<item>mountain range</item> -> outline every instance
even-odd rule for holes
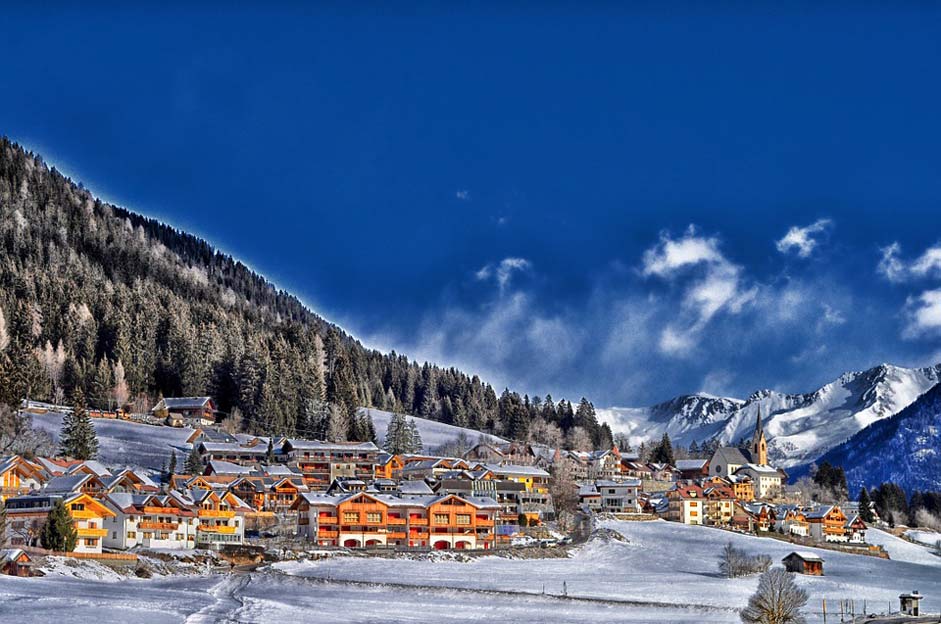
[[[769,443],[769,458],[776,465],[787,468],[807,465],[848,440],[868,426],[892,417],[913,403],[941,380],[941,365],[923,368],[906,368],[884,363],[868,370],[849,372],[807,394],[791,394],[761,389],[745,399],[718,397],[702,394],[685,395],[647,408],[611,408],[598,410],[599,418],[608,423],[614,432],[627,434],[633,443],[659,438],[664,432],[682,445],[715,441],[721,444],[733,444],[751,436],[760,409]]]

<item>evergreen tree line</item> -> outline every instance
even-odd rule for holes
[[[324,437],[336,440],[376,438],[370,420],[357,414],[359,405],[404,413],[523,440],[534,423],[557,427],[565,442],[602,447],[611,443],[610,430],[597,422],[592,404],[533,398],[507,390],[498,398],[491,385],[458,370],[413,362],[403,355],[367,349],[339,328],[307,310],[295,297],[278,289],[243,264],[196,237],[99,200],[6,138],[0,138],[0,402],[15,406],[25,397],[70,405],[80,392],[89,408],[106,409],[125,407],[137,412],[148,411],[160,396],[214,396],[220,411],[235,417],[240,429],[257,434]]]
[[[860,517],[865,522],[872,522],[875,518],[869,507],[871,503],[879,517],[893,527],[897,524],[906,524],[910,526],[927,526],[941,531],[941,491],[913,491],[909,497],[897,483],[887,482],[868,490],[864,486],[859,493]]]

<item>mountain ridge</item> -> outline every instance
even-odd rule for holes
[[[809,463],[871,424],[898,413],[941,380],[941,365],[917,368],[907,368],[883,363],[868,369],[846,372],[809,393],[784,393],[768,389],[756,390],[746,399],[707,396],[701,394],[683,395],[647,408],[611,408],[599,410],[599,416],[609,424],[615,433],[626,433],[633,443],[655,439],[665,432],[681,444],[716,442],[723,445],[735,444],[742,439],[750,437],[760,407],[769,441],[769,455],[774,462],[785,468]]]

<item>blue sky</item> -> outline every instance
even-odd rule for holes
[[[107,199],[199,234],[248,263],[371,345],[475,371],[495,384],[533,393],[591,397],[597,405],[639,405],[694,391],[743,396],[760,387],[806,392],[844,372],[888,361],[911,366],[941,361],[941,41],[941,10],[925,5],[822,9],[795,3],[615,8],[612,3],[425,5],[304,6],[298,2],[271,9],[133,9],[120,5],[78,11],[64,6],[3,10],[0,129]]]

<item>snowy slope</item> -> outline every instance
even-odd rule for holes
[[[717,562],[721,550],[728,541],[752,554],[769,554],[776,565],[796,547],[778,540],[743,535],[715,529],[664,522],[627,522],[607,521],[602,524],[623,534],[629,541],[591,541],[567,559],[507,559],[487,556],[466,562],[393,559],[389,560],[341,557],[312,562],[274,564],[279,569],[289,574],[340,581],[380,582],[391,579],[413,585],[490,590],[512,589],[540,593],[544,584],[547,593],[560,593],[564,582],[570,596],[700,605],[731,609],[727,616],[709,612],[720,621],[739,622],[735,609],[742,608],[757,585],[757,576],[729,580],[718,575]],[[929,611],[941,611],[941,558],[931,556],[925,549],[878,531],[873,540],[884,544],[896,558],[889,560],[816,549],[825,560],[825,577],[794,577],[809,592],[812,605],[819,606],[823,597],[829,602],[848,598],[867,599],[870,605],[897,605],[898,593],[916,588],[928,596],[923,607]],[[632,618],[630,608],[622,609],[623,621],[691,621],[665,612],[660,617]],[[432,621],[418,617],[415,621]]]
[[[937,385],[912,404],[893,416],[879,421],[859,432],[850,439],[829,451],[821,459],[844,468],[851,491],[856,492],[860,486],[872,487],[887,481],[898,483],[905,491],[922,490],[941,490],[941,385]]]
[[[485,434],[475,430],[458,427],[417,417],[406,415],[410,419],[414,420],[420,432],[425,451],[430,451],[444,444],[455,440],[463,433],[469,441],[473,444],[482,438],[498,442],[506,442],[503,439]],[[372,418],[380,444],[384,439],[388,424],[394,413],[370,408],[363,408]]]
[[[193,430],[188,428],[178,428],[148,425],[119,420],[103,419],[92,419],[99,441],[99,459],[110,467],[122,467],[126,466],[153,469],[160,469],[169,458],[171,451],[177,450],[179,462],[183,460],[190,447],[186,442]],[[62,423],[62,415],[53,413],[32,415],[34,425],[49,432],[57,442]]]
[[[744,437],[750,439],[760,407],[769,441],[769,454],[774,462],[783,467],[797,466],[814,460],[871,424],[894,415],[912,403],[941,379],[941,365],[929,368],[911,369],[884,364],[868,370],[847,373],[809,394],[787,394],[769,390],[756,392],[745,401],[696,395],[678,398],[651,408],[616,408],[599,410],[599,414],[615,431],[630,434],[634,443],[659,437],[665,431],[683,444],[715,439],[724,444],[735,443]]]
[[[738,612],[757,586],[757,576],[729,580],[718,575],[717,560],[726,541],[752,554],[768,554],[776,564],[795,547],[781,541],[674,523],[605,521],[604,525],[622,534],[628,541],[592,540],[568,558],[516,559],[487,556],[466,561],[339,556],[318,561],[277,563],[271,569],[243,575],[168,577],[149,580],[127,579],[121,582],[53,577],[26,579],[0,576],[0,620],[31,624],[65,620],[77,624],[193,622],[246,622],[305,621],[357,623],[392,622],[426,623],[503,621],[530,624],[570,622],[678,623],[739,622]],[[925,597],[923,610],[941,612],[941,558],[931,555],[927,549],[873,529],[870,541],[885,545],[892,560],[820,550],[827,574],[822,577],[793,577],[809,594],[807,622],[818,624],[821,600],[836,605],[840,599],[855,599],[858,612],[865,598],[870,612],[898,606],[897,594],[917,588]],[[589,600],[560,600],[564,587],[570,597]],[[406,584],[410,587],[390,587],[388,583]]]

